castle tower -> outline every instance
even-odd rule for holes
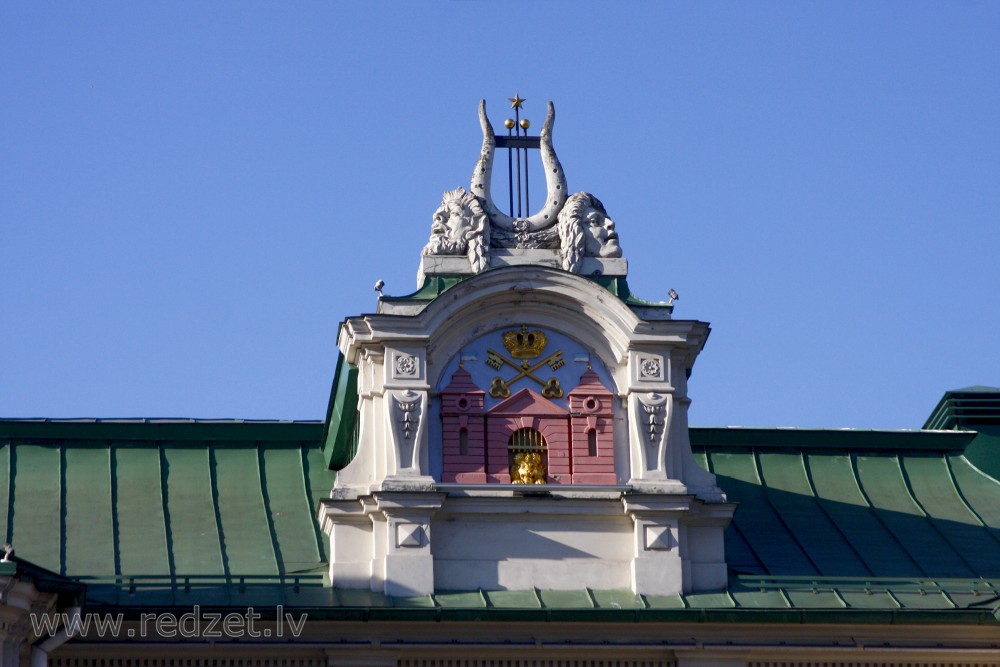
[[[526,125],[508,121],[508,136],[496,136],[482,102],[479,111],[484,140],[468,191],[461,187],[446,192],[421,255],[417,292],[405,297],[380,297],[376,314],[346,318],[338,335],[344,391],[336,391],[331,409],[342,415],[341,427],[327,435],[328,461],[339,470],[331,497],[321,506],[320,517],[331,546],[330,579],[334,587],[367,589],[391,595],[422,595],[442,590],[627,589],[652,596],[724,588],[727,578],[722,534],[734,511],[710,475],[693,459],[688,434],[688,377],[710,331],[707,322],[673,319],[671,303],[643,301],[632,295],[615,224],[599,199],[588,193],[568,194],[566,178],[552,144],[553,104],[538,137],[528,136]],[[496,149],[517,151],[518,170],[528,150],[539,149],[548,188],[540,211],[516,216],[511,192],[508,215],[494,204],[489,183]]]

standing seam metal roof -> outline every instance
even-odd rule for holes
[[[8,499],[0,508],[0,528],[21,557],[61,575],[113,578],[127,576],[213,576],[227,581],[242,575],[277,576],[291,573],[324,571],[327,547],[315,521],[319,498],[327,496],[334,480],[318,449],[322,423],[144,420],[77,422],[27,422],[18,420],[0,423],[0,497]]]
[[[334,479],[322,451],[322,422],[92,421],[88,422],[0,420],[0,495],[9,501],[0,507],[0,527],[21,558],[87,584],[89,603],[134,606],[281,604],[326,608],[331,613],[391,613],[475,614],[584,613],[695,614],[702,619],[728,613],[804,614],[815,621],[817,612],[940,613],[965,609],[970,623],[992,618],[1000,595],[1000,483],[980,471],[961,453],[976,434],[957,432],[895,432],[791,429],[691,429],[693,448],[700,463],[718,476],[719,484],[740,507],[725,537],[732,582],[726,591],[660,598],[621,591],[549,591],[443,592],[424,598],[388,598],[362,591],[339,591],[323,585],[328,548],[316,522],[318,499],[327,495]]]

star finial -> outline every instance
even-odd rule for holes
[[[511,109],[523,109],[523,103],[527,100],[524,98],[520,98],[518,93],[515,93],[515,98],[507,98],[512,104]]]

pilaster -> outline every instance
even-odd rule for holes
[[[684,571],[681,553],[681,536],[680,516],[688,511],[693,500],[690,496],[663,497],[651,494],[633,494],[623,498],[624,511],[633,520],[633,535],[632,588],[634,592],[649,595],[674,595],[684,592]]]
[[[322,532],[329,536],[330,548],[329,578],[332,585],[339,588],[368,589],[372,586],[373,564],[372,522],[363,503],[360,499],[323,499],[318,513]]]
[[[384,379],[385,395],[385,421],[388,439],[386,473],[380,485],[382,490],[434,490],[434,481],[428,474],[427,434],[428,396],[429,386],[426,379],[426,352],[422,346],[393,344],[385,347]]]
[[[433,557],[431,553],[431,519],[444,502],[445,494],[433,493],[378,492],[372,495],[375,502],[372,513],[375,528],[375,541],[384,545],[384,594],[391,596],[407,596],[428,595],[434,592],[434,576]]]

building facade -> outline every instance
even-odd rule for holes
[[[483,145],[469,185],[445,192],[420,258],[417,291],[405,297],[380,296],[376,312],[344,319],[337,342],[341,353],[324,422],[173,420],[0,420],[0,525],[13,549],[0,565],[3,665],[284,665],[623,666],[630,665],[1000,665],[1000,389],[977,387],[947,393],[921,431],[701,428],[688,426],[689,380],[711,330],[706,322],[674,319],[672,302],[647,302],[632,294],[616,226],[600,199],[588,193],[572,194],[552,143],[553,106],[537,138],[509,119],[507,136],[497,136],[481,103]],[[540,210],[526,217],[499,210],[490,188],[495,153],[539,151],[548,189]]]

